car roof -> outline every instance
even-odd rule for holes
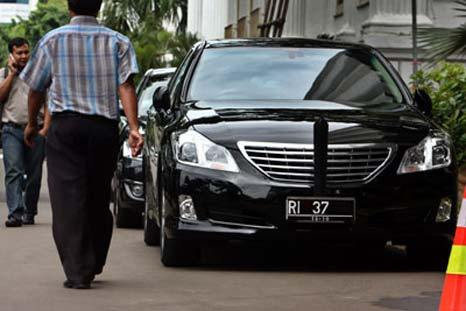
[[[359,49],[372,50],[372,47],[362,44],[353,43],[331,40],[310,39],[304,38],[246,38],[244,39],[230,39],[210,40],[206,41],[206,48],[240,47],[304,47],[325,48],[348,49]]]
[[[170,67],[168,68],[156,68],[158,69],[153,68],[148,70],[145,74],[145,76],[152,76],[150,77],[157,76],[161,76],[173,74],[176,72],[176,68],[174,67]]]

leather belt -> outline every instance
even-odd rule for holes
[[[9,126],[17,129],[25,129],[27,125],[25,123],[24,125],[12,122],[4,122],[3,125]]]
[[[12,122],[2,122],[3,126],[9,126],[17,129],[21,129],[24,130],[26,128],[27,124],[24,124],[24,125]],[[39,124],[38,127],[40,129],[42,129],[44,125],[43,124]]]
[[[96,121],[97,122],[105,123],[113,125],[118,125],[119,121],[117,120],[109,119],[105,117],[97,115],[91,115],[80,113],[73,111],[68,110],[60,112],[56,112],[52,114],[52,120],[56,119],[73,118],[83,119]]]

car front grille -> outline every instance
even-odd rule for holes
[[[249,142],[239,142],[238,145],[242,153],[248,161],[264,174],[275,181],[295,183],[313,183],[314,179],[314,145],[288,144]],[[386,144],[354,144],[350,145],[328,145],[327,179],[327,183],[332,184],[355,183],[365,182],[376,176],[386,165],[392,157],[395,146]]]

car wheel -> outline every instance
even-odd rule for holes
[[[430,241],[413,241],[407,244],[407,252],[408,258],[413,266],[417,268],[428,269],[432,269],[441,271],[445,271],[447,267],[452,245],[451,241],[444,239],[434,239]]]
[[[145,209],[144,216],[144,241],[147,246],[158,246],[160,242],[160,229],[154,217],[150,218],[149,215],[149,204],[151,204],[151,200],[150,202],[148,195],[148,191],[146,191]]]
[[[161,251],[161,261],[165,266],[170,267],[191,266],[199,263],[200,257],[200,247],[191,241],[188,241],[171,238],[168,238],[165,233],[166,225],[166,202],[165,195],[162,193],[161,216],[160,243]]]
[[[141,217],[140,213],[135,212],[131,210],[123,209],[121,206],[121,200],[119,195],[119,191],[120,190],[116,189],[115,194],[114,209],[114,213],[116,225],[117,228],[140,228],[142,224],[141,223]]]

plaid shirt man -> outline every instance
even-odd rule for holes
[[[49,33],[40,41],[31,60],[19,77],[35,91],[43,91],[49,88],[48,108],[51,114],[67,111],[71,111],[88,115],[96,115],[111,119],[119,119],[118,86],[127,81],[128,77],[139,72],[134,48],[128,38],[114,31],[99,24],[96,18],[89,16],[75,16],[69,24]]]

